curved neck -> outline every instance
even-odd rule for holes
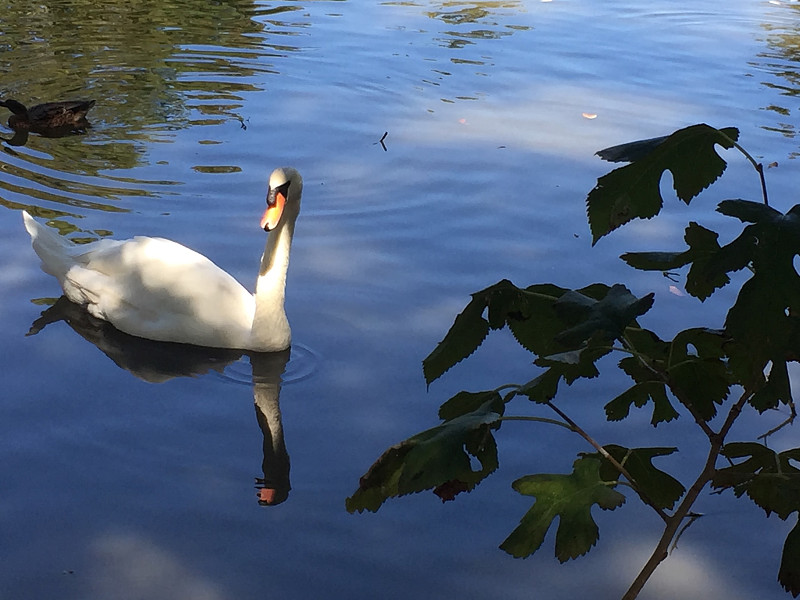
[[[251,333],[251,337],[253,348],[264,351],[285,350],[290,344],[291,339],[288,321],[284,310],[285,292],[285,285],[295,221],[286,218],[279,226],[268,235],[256,285],[255,300],[255,312]]]

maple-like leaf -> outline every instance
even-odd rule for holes
[[[795,598],[800,594],[800,519],[798,522],[787,536],[783,550],[781,564],[778,575],[778,580],[782,587]]]
[[[349,512],[368,510],[375,512],[389,497],[395,497],[440,487],[449,482],[459,481],[470,490],[498,467],[496,444],[491,429],[496,426],[502,414],[504,405],[501,397],[495,392],[478,408],[450,419],[438,426],[420,433],[388,449],[370,468],[360,480],[358,489],[346,501],[346,507]],[[482,465],[477,471],[473,469],[472,456]]]
[[[613,489],[614,483],[603,480],[600,476],[600,461],[594,458],[579,458],[573,465],[573,472],[569,474],[541,474],[522,477],[513,483],[513,488],[521,494],[536,497],[535,503],[522,518],[519,525],[499,547],[516,557],[528,557],[540,548],[549,529],[557,517],[559,522],[556,534],[555,554],[561,563],[587,553],[599,538],[599,530],[591,514],[591,509],[595,504],[605,510],[613,510],[625,503],[625,496]]]
[[[567,291],[554,304],[555,311],[562,320],[573,325],[557,334],[556,340],[568,347],[574,347],[594,336],[598,336],[601,340],[608,341],[621,337],[624,331],[635,319],[648,311],[653,306],[654,294],[648,294],[641,298],[637,298],[623,285],[615,283],[601,300],[595,300],[578,291]]]
[[[685,231],[684,238],[690,249],[682,252],[645,252],[625,253],[620,257],[629,265],[640,270],[670,271],[691,264],[687,277],[686,292],[703,301],[714,292],[729,283],[728,273],[745,267],[748,260],[732,262],[731,250],[736,248],[730,246],[723,250],[718,243],[718,234],[691,221]]]
[[[734,128],[717,129],[704,124],[698,124],[677,131],[665,138],[657,138],[632,143],[628,145],[631,149],[626,155],[623,145],[599,152],[616,160],[631,160],[629,164],[614,170],[598,179],[596,186],[587,196],[587,213],[594,243],[606,234],[636,218],[651,218],[659,213],[664,203],[660,191],[660,182],[664,172],[668,170],[672,174],[674,188],[679,198],[687,204],[724,172],[727,163],[716,153],[715,145],[730,149],[738,138],[738,130]]]
[[[761,444],[750,442],[734,442],[724,446],[721,454],[735,464],[718,470],[712,480],[712,487],[719,489],[732,489],[737,497],[745,494],[768,514],[775,512],[783,521],[794,512],[800,512],[800,470],[791,464],[791,461],[800,461],[800,447],[779,453]],[[739,462],[733,462],[740,459],[744,459]]]
[[[622,465],[633,479],[636,486],[646,497],[652,503],[659,508],[670,509],[684,493],[685,487],[676,479],[667,473],[655,467],[652,463],[652,458],[670,455],[678,450],[673,447],[634,448],[627,448],[613,444],[609,444],[603,447],[618,463]],[[619,471],[612,463],[599,453],[585,454],[601,461],[600,477],[606,481],[620,479],[621,475]]]

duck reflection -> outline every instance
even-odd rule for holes
[[[33,322],[27,335],[35,335],[51,323],[63,321],[84,338],[96,346],[116,364],[142,380],[153,383],[160,383],[176,377],[188,377],[205,374],[211,371],[224,372],[225,367],[247,355],[251,363],[254,401],[257,420],[263,436],[262,477],[257,477],[258,503],[265,506],[280,504],[288,498],[290,487],[290,462],[284,439],[279,401],[282,377],[290,356],[290,350],[270,353],[260,353],[208,348],[167,342],[157,342],[125,334],[104,321],[95,318],[82,307],[62,296]]]

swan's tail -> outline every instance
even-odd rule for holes
[[[62,283],[67,271],[74,263],[70,250],[73,244],[47,227],[34,220],[26,211],[22,211],[24,224],[31,237],[33,248],[42,261],[42,269],[47,273],[54,276]]]

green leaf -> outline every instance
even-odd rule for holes
[[[787,536],[782,553],[782,558],[778,576],[778,580],[784,590],[796,597],[800,594],[800,521],[799,521]]]
[[[473,299],[456,318],[454,323],[444,338],[423,362],[423,372],[427,385],[435,380],[456,364],[473,353],[483,342],[489,331],[489,324],[482,316],[486,306],[484,299],[473,296]]]
[[[474,411],[460,415],[438,426],[418,434],[388,449],[370,468],[360,480],[358,489],[345,501],[348,512],[377,511],[388,498],[401,496],[456,482],[462,484],[460,488],[469,491],[498,467],[496,443],[490,429],[495,428],[502,413],[503,403],[493,396]],[[478,471],[472,469],[471,457],[475,457],[482,464]]]
[[[750,224],[737,239],[720,251],[721,261],[730,264],[749,264],[754,274],[741,288],[735,303],[728,312],[725,323],[726,331],[747,350],[751,365],[743,365],[741,354],[735,364],[737,375],[749,384],[770,360],[777,364],[796,356],[796,333],[800,327],[800,279],[793,265],[794,257],[800,254],[800,205],[794,207],[785,214],[763,204],[742,200],[728,200],[719,204],[717,211]]]
[[[748,403],[762,413],[767,410],[778,408],[779,402],[790,406],[793,402],[791,391],[791,383],[789,377],[786,361],[779,360],[772,363],[767,381],[753,396]]]
[[[553,342],[554,335],[563,329],[563,325],[553,314],[552,303],[567,290],[548,284],[531,286],[523,290],[507,280],[503,280],[472,295],[472,299],[462,313],[458,315],[445,337],[423,362],[423,373],[428,384],[435,380],[457,363],[471,355],[483,342],[490,330],[508,325],[518,342],[525,348],[534,353],[550,353],[562,349]]]
[[[439,410],[439,418],[445,421],[448,421],[466,414],[481,410],[481,407],[487,403],[494,408],[496,412],[502,414],[503,410],[503,400],[499,393],[496,390],[476,392],[461,391],[442,404]]]
[[[685,232],[684,238],[690,249],[683,252],[651,252],[622,254],[621,258],[629,265],[640,270],[649,270],[668,271],[692,264],[687,276],[686,291],[702,301],[709,297],[713,292],[729,283],[728,273],[742,269],[750,262],[749,251],[750,239],[739,239],[724,247],[719,246],[717,233],[703,227],[691,221]]]
[[[626,143],[604,149],[596,152],[596,155],[602,159],[611,162],[633,162],[641,159],[649,154],[670,137],[668,136],[661,136],[653,138]]]
[[[715,144],[730,149],[739,135],[736,128],[716,129],[704,124],[698,124],[676,131],[665,139],[645,140],[639,149],[630,154],[635,160],[629,164],[614,170],[598,179],[597,184],[587,197],[587,212],[594,243],[611,231],[636,218],[651,218],[660,212],[663,202],[660,192],[660,183],[663,173],[668,170],[672,173],[674,187],[678,197],[687,204],[724,172],[727,163],[715,152]],[[615,157],[624,156],[623,152],[610,153]]]
[[[654,403],[651,424],[655,426],[662,422],[668,422],[678,418],[679,414],[670,403],[666,393],[666,387],[664,383],[656,380],[651,380],[636,384],[606,404],[605,410],[608,421],[619,421],[628,417],[632,405],[642,409],[650,400]]]
[[[515,557],[527,557],[540,548],[547,532],[555,518],[559,518],[555,547],[555,553],[560,562],[575,558],[589,551],[599,537],[598,528],[591,514],[591,507],[596,504],[605,510],[612,510],[624,504],[625,497],[613,489],[613,484],[602,480],[599,473],[601,462],[593,458],[580,458],[573,465],[573,471],[570,475],[556,474],[542,474],[525,476],[515,481],[512,486],[518,493],[536,497],[535,503],[522,518],[519,525],[499,547]]]
[[[567,291],[553,304],[558,316],[566,322],[575,324],[556,336],[557,341],[569,347],[574,347],[594,336],[604,341],[610,341],[622,337],[624,331],[635,319],[648,311],[653,305],[654,297],[652,293],[640,298],[635,297],[626,287],[616,283],[601,300],[595,300],[577,291]]]
[[[800,511],[800,469],[793,466],[790,461],[800,461],[800,448],[777,453],[764,445],[752,442],[737,442],[724,445],[722,455],[731,461],[734,465],[717,470],[712,480],[712,487],[719,489],[732,489],[737,497],[745,494],[769,516],[773,511],[784,521],[791,513]],[[740,462],[733,462],[738,459],[745,459]]]
[[[559,382],[562,376],[560,370],[551,367],[532,380],[520,387],[518,393],[528,396],[531,400],[537,403],[545,403],[554,398],[557,392]]]
[[[716,405],[721,404],[727,398],[733,380],[726,363],[721,357],[725,355],[723,347],[728,338],[718,331],[700,328],[695,328],[680,332],[672,341],[668,369],[669,387],[681,403],[692,409],[695,415],[706,421],[711,420],[716,414]]]
[[[686,488],[677,479],[653,466],[652,459],[659,456],[666,456],[676,452],[678,448],[670,447],[636,448],[631,449],[611,444],[603,447],[616,461],[622,465],[631,476],[639,490],[643,492],[652,503],[663,509],[671,509],[682,496]],[[600,477],[605,481],[620,479],[621,475],[614,465],[599,453],[585,454],[601,461]]]

